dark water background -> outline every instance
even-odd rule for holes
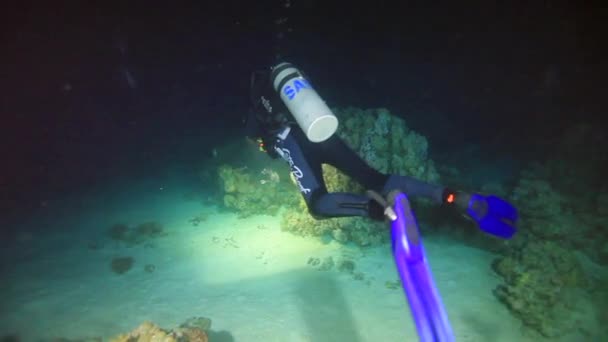
[[[3,12],[0,114],[2,118],[1,207],[4,232],[11,231],[12,224],[39,210],[52,210],[54,201],[67,195],[92,190],[108,182],[126,181],[159,173],[167,163],[186,163],[194,168],[214,147],[242,136],[241,118],[247,112],[249,72],[269,66],[278,44],[289,60],[304,69],[323,98],[333,106],[384,107],[403,117],[412,128],[429,138],[431,156],[455,155],[472,146],[487,161],[507,157],[523,164],[548,157],[561,134],[572,125],[585,121],[600,129],[606,106],[606,55],[602,47],[602,10],[588,6],[566,6],[557,2],[512,2],[502,7],[487,1],[471,6],[420,6],[403,2],[371,3],[306,1],[227,1],[185,5],[131,2],[127,4],[55,3],[32,5],[23,4]],[[276,20],[287,17],[288,21],[277,30]],[[285,34],[281,40],[276,38],[277,32]]]

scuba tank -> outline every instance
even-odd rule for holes
[[[290,63],[283,62],[271,68],[271,83],[275,91],[279,93],[281,99],[309,140],[316,143],[325,141],[329,138],[336,132],[338,125],[338,120],[331,110],[312,87],[302,73]]]

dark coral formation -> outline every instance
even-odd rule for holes
[[[117,258],[113,258],[110,265],[113,272],[117,274],[123,274],[129,271],[133,266],[135,261],[133,257],[115,257]]]
[[[582,248],[593,259],[599,261],[601,250],[607,241],[603,238],[608,221],[601,211],[596,209],[595,203],[604,193],[589,194],[596,198],[585,199],[566,190],[557,191],[559,181],[553,181],[545,175],[550,172],[551,164],[543,165],[536,164],[523,172],[519,182],[513,192],[512,199],[517,205],[523,218],[522,227],[535,238],[556,241],[565,246],[575,248]]]
[[[519,250],[514,250],[507,256],[496,260],[493,265],[494,270],[505,279],[505,284],[498,286],[495,290],[496,296],[502,301],[527,325],[535,329],[547,337],[554,337],[566,334],[578,329],[589,333],[595,329],[593,321],[589,322],[588,316],[593,317],[593,309],[589,297],[584,291],[590,284],[574,254],[570,251],[553,242],[532,241]]]
[[[608,191],[601,178],[607,170],[608,155],[605,150],[598,150],[597,143],[589,142],[592,129],[583,125],[566,132],[555,149],[555,156],[542,163],[535,163],[523,172],[511,195],[511,199],[517,206],[521,214],[520,231],[516,239],[508,245],[510,249],[506,255],[496,260],[494,264],[495,271],[504,278],[505,283],[495,290],[495,294],[527,325],[532,327],[545,336],[554,337],[569,334],[581,334],[585,338],[593,338],[597,332],[608,297],[607,279],[585,272],[579,261],[583,257],[605,265],[608,260],[608,218],[602,204]],[[600,312],[599,320],[595,312]]]
[[[153,273],[156,269],[156,266],[153,264],[146,264],[144,267],[145,272],[149,273]]]

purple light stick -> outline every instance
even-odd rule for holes
[[[429,341],[454,341],[453,333],[446,313],[435,285],[427,263],[425,253],[419,233],[418,226],[406,195],[398,192],[394,197],[394,209],[396,216],[391,225],[392,247],[394,259],[401,279],[402,285],[408,299],[411,312],[415,322],[420,340],[425,342]]]

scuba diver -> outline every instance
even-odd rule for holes
[[[317,219],[351,216],[367,217],[376,220],[384,220],[387,207],[365,194],[328,192],[322,174],[322,164],[330,164],[365,187],[384,196],[393,190],[399,190],[413,198],[427,198],[437,204],[454,207],[475,221],[482,231],[506,239],[510,238],[516,231],[517,211],[512,205],[497,196],[458,192],[440,185],[430,184],[408,176],[382,173],[371,167],[349,147],[335,132],[338,126],[338,119],[313,88],[305,75],[292,64],[280,62],[266,70],[253,71],[250,84],[251,106],[247,121],[247,137],[257,140],[270,157],[284,159],[290,167],[292,175],[305,201],[310,214]]]

